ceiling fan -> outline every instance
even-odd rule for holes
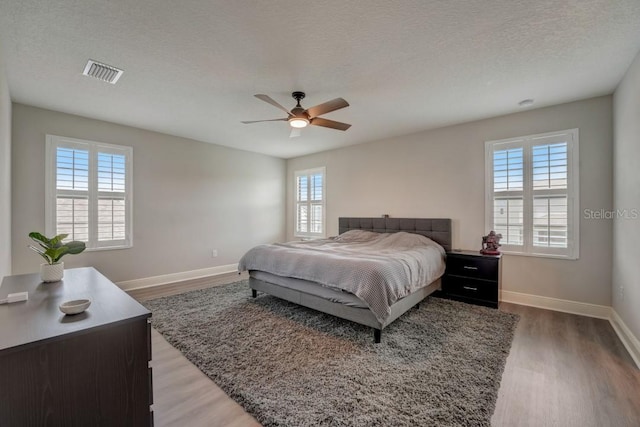
[[[249,124],[261,122],[278,121],[288,121],[292,129],[291,137],[300,136],[300,130],[310,124],[343,131],[345,131],[352,125],[318,117],[319,116],[349,106],[348,102],[341,98],[337,98],[307,109],[305,109],[300,105],[300,101],[305,98],[305,92],[296,91],[292,93],[292,97],[297,101],[297,104],[290,112],[284,107],[267,95],[261,94],[256,94],[255,97],[276,107],[282,110],[289,115],[285,118],[264,120],[248,121],[242,121],[243,124]]]

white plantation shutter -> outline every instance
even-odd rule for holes
[[[578,259],[579,251],[579,199],[578,129],[563,131],[497,141],[489,141],[485,143],[487,176],[486,205],[486,226],[488,230],[494,230],[502,235],[503,252]]]
[[[325,168],[313,169],[295,172],[296,209],[295,213],[296,217],[294,235],[297,237],[325,237]]]
[[[523,151],[521,147],[510,149],[498,150],[493,152],[493,168],[494,172],[493,183],[493,190],[494,194],[493,201],[494,223],[493,229],[498,233],[502,234],[505,243],[516,245],[522,245],[524,232],[523,213]]]
[[[56,151],[56,220],[55,224],[56,234],[69,233],[69,240],[79,240],[87,242],[89,237],[89,207],[88,203],[89,195],[89,152],[85,149],[58,147]]]
[[[308,190],[309,184],[309,179],[308,175],[296,175],[296,235],[303,233],[307,233],[309,230]]]
[[[132,190],[131,186],[132,148],[48,135],[47,140],[47,167],[46,234],[50,236],[64,233],[69,235],[67,240],[79,240],[86,242],[88,250],[128,247],[132,246],[131,231]]]
[[[98,152],[97,172],[98,196],[98,241],[121,241],[125,240],[126,234],[126,194],[125,190],[126,174],[126,155],[120,154]]]
[[[537,247],[562,248],[568,248],[569,244],[568,237],[568,155],[566,142],[552,144],[532,145],[533,190],[533,245]]]

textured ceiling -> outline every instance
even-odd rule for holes
[[[0,0],[0,36],[13,101],[286,158],[517,111],[517,103],[526,98],[536,98],[534,108],[612,93],[640,48],[640,1],[636,0],[500,0],[451,1],[403,0],[270,1],[157,0]],[[324,117],[353,124],[346,133],[319,127],[305,128],[300,138],[289,138],[289,126],[283,122],[242,125],[240,121],[283,117],[283,113],[251,95],[266,93],[288,108],[295,106],[290,94],[294,89],[308,92],[302,106],[309,107],[336,97],[343,97],[352,105]],[[116,86],[80,75],[89,57],[126,70]]]

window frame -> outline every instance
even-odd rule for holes
[[[45,164],[45,235],[50,236],[57,235],[57,199],[58,195],[57,182],[57,148],[79,149],[88,151],[88,188],[87,192],[88,200],[88,240],[86,244],[86,251],[97,251],[133,248],[133,148],[129,146],[118,145],[53,135],[46,135]],[[97,159],[98,153],[125,155],[125,189],[124,193],[125,209],[125,239],[101,241],[98,238],[98,203],[99,195],[109,193],[98,190],[98,178]],[[63,190],[71,192],[80,190]]]
[[[294,171],[294,237],[306,239],[321,238],[326,237],[327,228],[326,225],[326,167],[319,167],[309,169]],[[308,207],[308,211],[311,212],[311,206],[319,203],[313,203],[309,194],[306,202],[302,202],[298,201],[298,193],[297,189],[298,185],[298,178],[302,176],[306,176],[310,178],[312,175],[322,173],[322,199],[321,203],[322,207],[322,220],[321,224],[322,228],[322,233],[304,232],[298,231],[298,207],[299,203],[306,203]],[[311,191],[309,185],[308,192]]]
[[[579,259],[580,236],[579,181],[579,130],[575,128],[566,130],[524,136],[499,140],[485,141],[485,230],[494,230],[494,174],[493,155],[497,148],[504,149],[523,147],[523,187],[522,191],[523,209],[523,245],[502,244],[501,253],[516,255],[554,258],[574,260]],[[549,195],[566,193],[567,200],[567,248],[557,248],[534,246],[533,206],[536,194]],[[533,186],[532,157],[533,147],[561,142],[567,142],[567,190],[547,189],[535,190]]]

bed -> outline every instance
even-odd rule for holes
[[[364,218],[340,217],[339,222],[339,236],[328,239],[306,242],[292,242],[285,244],[261,245],[252,249],[240,260],[239,271],[249,270],[249,284],[254,298],[261,292],[313,309],[373,328],[375,342],[380,343],[383,329],[403,314],[441,287],[440,278],[444,271],[445,251],[451,250],[451,219],[411,218]],[[406,283],[391,283],[392,288],[374,288],[380,281],[394,281],[405,280],[399,272],[396,278],[396,270],[403,270],[407,275]],[[386,249],[398,244],[409,252],[396,253]],[[367,270],[380,261],[386,266],[381,271]],[[319,271],[324,271],[322,276],[317,275]]]

